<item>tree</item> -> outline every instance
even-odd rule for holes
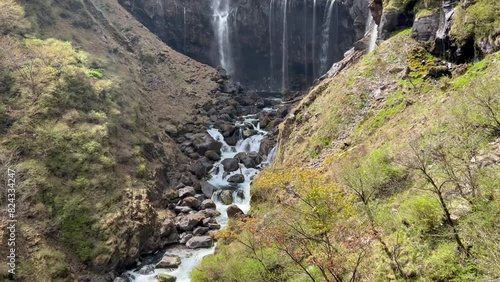
[[[29,27],[29,23],[27,21],[24,17],[24,9],[20,6],[13,0],[0,0],[0,36],[6,34],[13,32],[17,32],[22,31]]]

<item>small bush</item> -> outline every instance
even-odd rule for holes
[[[431,196],[424,195],[420,195],[411,198],[405,201],[401,206],[401,210],[402,216],[406,221],[410,223],[410,227],[415,230],[423,234],[428,234],[433,233],[439,228],[443,221],[443,216],[441,208],[438,200]]]

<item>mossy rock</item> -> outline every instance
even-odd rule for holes
[[[174,282],[176,281],[176,277],[168,275],[169,274],[160,274],[156,277],[158,281],[159,282]]]

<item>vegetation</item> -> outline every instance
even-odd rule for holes
[[[252,186],[252,220],[231,222],[230,229],[221,233],[219,252],[205,261],[193,275],[193,281],[476,281],[498,278],[499,237],[494,229],[498,224],[500,175],[497,161],[493,161],[498,154],[500,100],[498,75],[500,54],[495,53],[469,67],[465,74],[437,77],[429,76],[430,71],[439,62],[412,40],[406,30],[385,42],[374,52],[366,56],[353,67],[315,88],[311,93],[315,98],[312,103],[299,109],[296,122],[283,130],[288,134],[280,149],[280,162],[259,175]],[[229,276],[237,274],[230,269],[242,269],[240,276]],[[303,169],[312,164],[319,169]],[[314,160],[308,152],[314,152]]]
[[[476,43],[484,40],[488,40],[488,37],[495,36],[500,32],[500,4],[498,1],[479,0],[475,1],[469,6],[465,8],[461,5],[457,6],[453,20],[453,25],[451,31],[451,35],[458,41],[462,43],[472,40]]]

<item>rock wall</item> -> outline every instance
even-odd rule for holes
[[[231,0],[228,21],[230,47],[234,68],[230,73],[233,78],[247,87],[265,91],[281,91],[287,89],[301,89],[310,85],[314,79],[324,74],[334,62],[340,60],[353,43],[363,35],[368,14],[368,0],[307,0],[301,1],[279,0]],[[142,23],[171,47],[199,61],[216,67],[220,65],[217,42],[213,24],[214,19],[210,1],[180,0],[118,0],[122,5]],[[325,23],[330,4],[332,4],[330,24],[325,32]],[[328,67],[322,69],[321,56],[326,56],[325,63]]]

